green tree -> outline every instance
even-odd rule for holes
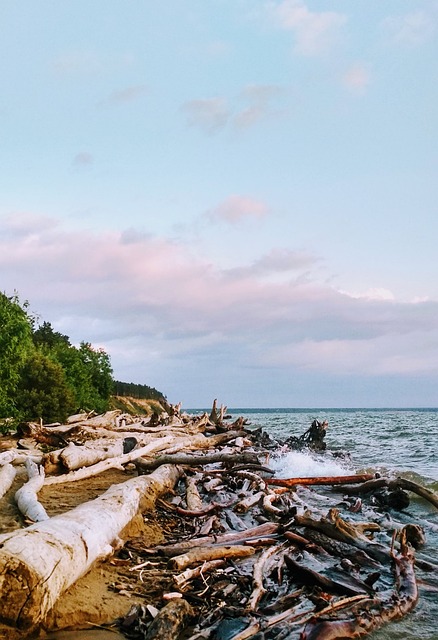
[[[92,402],[91,406],[99,411],[103,411],[107,409],[110,396],[113,389],[113,384],[112,369],[109,355],[102,349],[97,349],[87,342],[81,342],[79,351],[82,364],[87,373],[88,379],[89,402]]]
[[[56,349],[57,346],[71,346],[69,337],[54,330],[50,322],[44,321],[33,333],[33,340],[35,345],[40,347],[44,350],[49,350]]]
[[[71,345],[69,337],[54,330],[49,322],[44,322],[34,333],[33,337],[35,345],[52,360],[62,366],[67,384],[74,399],[75,408],[102,411],[107,409],[113,386],[112,370],[109,355],[102,349],[95,349],[89,342],[82,342],[79,348]]]
[[[46,422],[64,421],[74,409],[74,399],[73,394],[67,382],[64,370],[61,365],[40,351],[35,351],[25,362],[21,372],[21,377],[17,391],[17,399],[21,418],[27,420],[35,420],[41,418]]]
[[[21,306],[17,294],[10,297],[0,292],[0,417],[16,416],[18,412],[16,397],[18,385],[20,381],[22,368],[25,361],[35,350],[32,340],[32,332],[33,320],[26,311],[27,303]]]

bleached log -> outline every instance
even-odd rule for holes
[[[239,558],[248,557],[252,555],[256,552],[256,548],[249,546],[236,545],[232,546],[221,546],[201,547],[195,548],[181,555],[173,557],[170,562],[171,567],[181,571],[194,564],[217,559],[230,558]]]
[[[88,419],[90,415],[90,414],[86,412],[82,412],[77,414],[72,415],[67,418],[66,423],[70,425],[78,422],[82,422]]]
[[[175,441],[173,437],[169,437],[154,441],[150,444],[122,455],[115,458],[110,458],[97,463],[89,467],[82,468],[63,475],[46,478],[45,485],[60,484],[67,482],[72,482],[85,479],[99,474],[111,468],[124,469],[123,465],[131,462],[141,456],[146,455],[161,450]]]
[[[16,469],[9,463],[0,467],[0,498],[3,497],[5,493],[9,490],[12,485],[16,475]]]
[[[279,508],[274,506],[273,503],[277,501],[281,497],[273,492],[268,492],[263,499],[263,509],[268,513],[272,515],[279,516],[283,515],[283,511]]]
[[[235,439],[245,433],[240,431],[232,431],[228,432],[210,436],[208,437],[201,433],[191,436],[187,436],[187,438],[176,441],[174,446],[166,449],[166,455],[174,454],[184,449],[205,449],[214,448],[220,445]]]
[[[152,470],[163,464],[177,464],[197,466],[203,466],[208,464],[220,462],[231,463],[238,463],[259,464],[258,455],[252,452],[236,453],[225,453],[221,451],[209,454],[205,453],[200,455],[179,453],[165,455],[161,455],[151,460],[141,459],[137,460],[137,465],[144,470]],[[205,473],[211,473],[210,470]]]
[[[29,457],[26,461],[26,467],[29,479],[15,494],[15,500],[20,511],[24,517],[34,522],[40,522],[48,519],[49,517],[42,504],[38,501],[37,494],[44,484],[45,475],[43,467],[36,465]]]
[[[100,427],[111,427],[116,425],[117,417],[121,414],[121,410],[115,409],[93,417],[87,419],[86,422],[87,426]]]
[[[0,453],[0,466],[11,463],[9,464],[19,465],[24,464],[28,458],[32,459],[36,464],[40,464],[43,458],[43,454],[36,455],[29,451],[18,449],[12,449]]]
[[[99,447],[95,444],[79,446],[71,443],[60,452],[59,459],[65,468],[70,471],[90,466],[105,459],[118,457],[124,454],[124,439],[120,438],[118,440],[110,442],[107,441],[104,445]]]
[[[241,500],[235,505],[234,510],[239,513],[244,513],[254,506],[259,503],[264,496],[265,495],[263,491],[260,491],[254,494],[250,492],[246,497]]]
[[[113,551],[112,545],[117,544],[121,533],[137,513],[152,508],[157,497],[172,489],[180,474],[180,468],[173,466],[163,466],[148,476],[140,476],[111,487],[104,494],[92,501],[83,504],[68,512],[34,524],[26,529],[0,535],[0,619],[7,624],[22,629],[31,629],[44,619],[61,594],[87,572],[96,560],[108,557]]]

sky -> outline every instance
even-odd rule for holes
[[[110,353],[115,379],[153,386],[184,408],[210,406],[214,398],[230,407],[438,407],[438,369],[438,1],[300,0],[86,0],[0,0],[0,290],[30,302],[30,311],[78,344],[84,340]]]

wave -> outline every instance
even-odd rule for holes
[[[275,471],[276,477],[283,478],[313,477],[336,476],[342,476],[354,474],[354,470],[345,460],[341,464],[338,459],[325,455],[324,457],[315,455],[309,452],[304,452],[292,451],[287,453],[277,454],[270,459],[270,467]]]

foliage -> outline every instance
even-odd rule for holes
[[[157,401],[166,403],[167,401],[165,396],[154,388],[143,384],[129,383],[118,381],[114,381],[114,394],[118,396],[127,396],[138,399],[157,400]]]
[[[69,337],[55,330],[49,322],[44,322],[38,326],[36,318],[29,313],[27,301],[21,305],[17,295],[9,297],[5,294],[0,293],[0,418],[9,418],[31,420],[42,418],[46,422],[63,421],[69,413],[81,409],[102,412],[108,409],[112,393],[166,403],[166,397],[155,389],[144,385],[114,381],[110,358],[105,350],[96,348],[84,341],[77,347],[71,344]]]
[[[9,297],[0,292],[0,417],[17,416],[18,409],[16,401],[16,390],[20,379],[22,366],[33,349],[32,336],[32,328],[33,320],[26,312],[27,303],[21,306],[17,295]]]
[[[67,383],[65,373],[61,365],[52,360],[37,349],[27,360],[23,366],[17,392],[17,398],[20,409],[21,417],[26,420],[36,420],[41,417],[45,422],[64,421],[74,409],[74,399],[73,394]]]
[[[113,386],[112,370],[109,355],[102,349],[95,349],[89,342],[81,342],[79,349],[71,345],[68,336],[54,331],[50,323],[44,322],[34,333],[34,341],[37,347],[50,358],[61,366],[64,371],[66,382],[72,395],[76,409],[85,409],[101,412],[106,411]]]

